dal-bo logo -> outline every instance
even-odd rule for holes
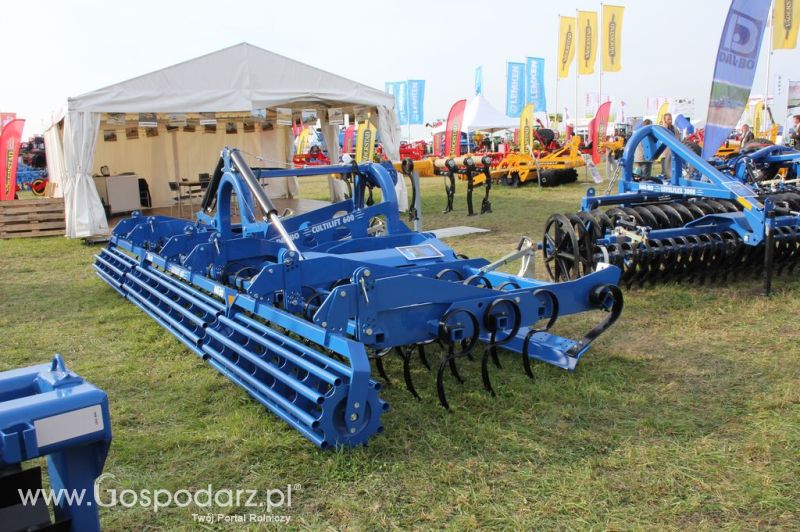
[[[751,70],[755,68],[763,29],[761,22],[740,12],[732,10],[729,16],[719,53],[719,61],[740,68]]]

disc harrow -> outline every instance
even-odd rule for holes
[[[99,277],[183,342],[190,349],[320,448],[363,444],[383,429],[382,416],[389,406],[380,396],[383,384],[390,381],[385,365],[390,357],[402,363],[403,381],[414,398],[429,396],[413,384],[413,366],[418,364],[436,372],[436,395],[443,407],[450,408],[445,386],[448,375],[463,383],[459,360],[469,356],[480,363],[483,388],[494,395],[490,370],[509,352],[522,356],[522,370],[531,377],[531,359],[573,370],[594,339],[614,323],[622,311],[623,297],[616,285],[621,272],[613,265],[567,283],[548,283],[525,276],[536,248],[529,239],[522,239],[516,248],[497,262],[463,257],[431,235],[412,231],[399,218],[392,171],[376,163],[291,170],[297,175],[353,174],[353,198],[303,214],[280,217],[258,181],[285,175],[287,171],[251,169],[237,150],[225,148],[195,221],[136,214],[115,226],[109,245],[96,256],[95,269]],[[550,327],[562,316],[598,309],[603,319],[581,339],[575,340],[551,334]],[[380,187],[382,202],[369,206],[365,201],[367,185]],[[497,271],[514,260],[523,263],[517,276]],[[235,201],[242,220],[232,219],[231,201]],[[380,378],[373,378],[372,365]]]
[[[617,195],[597,196],[591,188],[583,201],[583,210],[574,214],[555,214],[548,219],[542,243],[546,268],[554,282],[575,279],[593,272],[599,265],[612,264],[623,270],[620,284],[628,288],[673,281],[724,282],[748,275],[763,275],[767,293],[773,274],[791,273],[800,261],[800,191],[797,187],[797,170],[800,163],[800,152],[778,146],[771,146],[713,165],[705,161],[662,128],[651,126],[638,130],[628,143],[623,156],[623,175]],[[642,182],[632,175],[633,153],[641,142],[649,158],[656,159],[667,147],[673,151],[673,178],[656,177]]]

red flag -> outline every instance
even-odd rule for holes
[[[349,125],[345,130],[344,134],[343,143],[343,153],[350,153],[354,151],[354,141],[355,125]]]
[[[456,102],[452,107],[448,115],[445,140],[445,156],[451,158],[460,156],[461,140],[461,131],[464,111],[466,104],[466,98]]]
[[[443,140],[445,133],[443,132],[433,134],[433,154],[438,157],[441,157],[443,154],[442,148]]]
[[[0,153],[2,153],[2,160],[0,166],[0,201],[14,200],[16,189],[16,176],[20,142],[24,126],[24,119],[14,119],[7,123],[0,133]]]
[[[609,117],[611,105],[610,101],[601,104],[591,124],[590,135],[592,143],[592,159],[595,164],[600,164],[602,155],[600,149],[601,145],[605,140]]]

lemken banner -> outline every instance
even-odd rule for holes
[[[400,125],[407,125],[409,122],[407,91],[407,81],[403,81],[399,82],[385,82],[385,88],[386,92],[395,97],[395,109],[398,119]]]
[[[767,22],[771,0],[733,0],[723,30],[714,73],[702,154],[703,158],[710,159],[724,142],[741,117],[750,95]]]
[[[425,80],[408,80],[410,81],[390,82],[385,82],[385,91],[395,97],[395,108],[400,125],[419,124],[424,124],[424,100]]]
[[[478,66],[475,70],[475,95],[481,94],[482,92],[483,77],[482,70],[482,66]]]
[[[519,117],[522,110],[525,104],[525,63],[511,62],[507,62],[507,82],[506,115],[510,117]]]
[[[527,91],[526,98],[526,102],[534,104],[534,110],[542,112],[546,111],[546,97],[544,85],[544,59],[540,58],[528,57],[526,61]]]
[[[420,125],[424,123],[424,114],[423,110],[424,102],[425,80],[409,80],[407,83],[407,94],[408,100],[407,104],[409,123],[412,125]]]

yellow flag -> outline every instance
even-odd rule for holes
[[[665,101],[660,107],[658,111],[656,124],[661,125],[663,121],[664,117],[664,115],[668,113],[669,111],[669,102]]]
[[[578,11],[577,24],[578,46],[577,44],[578,56],[578,72],[582,75],[589,75],[594,73],[597,51],[597,29],[598,17],[596,12],[586,11]]]
[[[759,137],[762,131],[763,113],[763,102],[759,100],[754,103],[755,107],[753,117],[753,126],[752,130],[755,137]]]
[[[356,163],[370,163],[373,161],[376,132],[376,127],[370,123],[369,114],[366,121],[358,125],[355,156]]]
[[[797,44],[798,28],[800,22],[800,1],[796,0],[776,0],[773,9],[773,49],[795,49]]]
[[[308,145],[310,141],[309,136],[309,132],[307,128],[304,128],[298,136],[296,151],[297,154],[304,154],[308,149]]]
[[[604,72],[618,72],[621,68],[621,39],[624,11],[624,7],[608,5],[603,5],[602,10],[602,59]]]
[[[575,37],[576,21],[575,17],[567,17],[561,16],[560,21],[559,48],[559,74],[559,78],[564,78],[568,77],[572,62],[575,56]]]
[[[534,113],[534,103],[529,103],[522,109],[520,116],[520,124],[519,128],[520,134],[520,153],[528,153],[533,143]]]

